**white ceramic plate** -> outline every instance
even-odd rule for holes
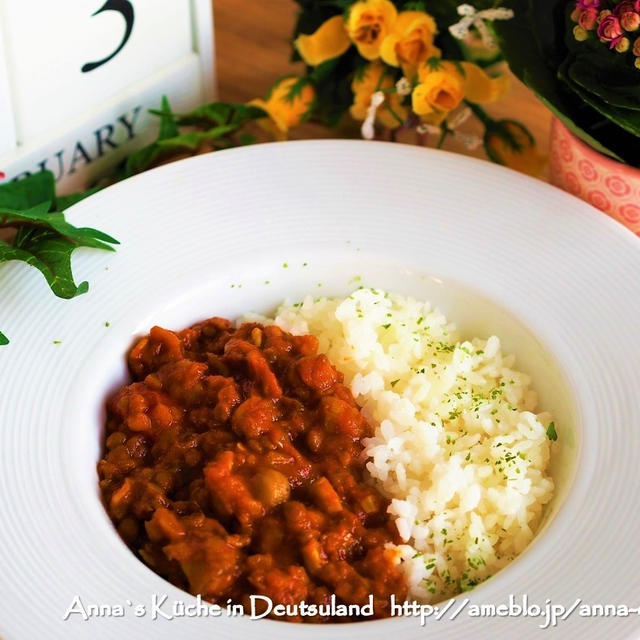
[[[558,489],[543,530],[528,550],[508,568],[470,594],[471,604],[507,603],[509,593],[539,606],[584,604],[640,605],[640,557],[637,549],[640,440],[638,365],[640,358],[640,242],[633,235],[587,205],[551,187],[496,166],[445,153],[382,143],[322,141],[259,146],[209,155],[164,167],[117,185],[72,208],[71,222],[103,229],[123,241],[116,254],[81,249],[74,256],[75,273],[92,284],[88,294],[69,302],[53,298],[40,275],[19,265],[3,267],[0,276],[0,327],[13,341],[0,352],[0,635],[6,640],[41,638],[249,638],[390,637],[538,637],[544,618],[470,617],[468,607],[451,621],[452,609],[423,629],[416,617],[327,627],[223,617],[153,620],[148,609],[154,594],[189,603],[194,599],[165,582],[137,560],[118,538],[99,502],[96,472],[104,398],[126,379],[123,356],[134,339],[156,323],[177,329],[214,314],[232,317],[248,311],[268,311],[286,296],[346,294],[356,275],[371,285],[434,300],[465,333],[484,336],[495,331],[518,356],[518,367],[532,374],[543,405],[555,413],[560,439],[553,466]],[[548,632],[560,638],[628,638],[639,634],[640,616],[597,618],[579,616],[579,608]],[[77,595],[85,605],[123,606],[123,617],[62,618]],[[147,614],[136,618],[135,604],[146,604]]]

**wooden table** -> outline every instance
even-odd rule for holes
[[[255,97],[263,96],[274,80],[287,74],[304,72],[304,66],[300,63],[294,64],[290,62],[291,46],[290,40],[298,6],[291,0],[213,0],[218,74],[219,99],[229,101],[246,102]],[[493,117],[509,117],[519,120],[531,130],[542,153],[547,153],[550,123],[550,113],[533,95],[527,88],[514,77],[510,94],[498,103],[487,106],[487,110]],[[354,123],[338,131],[311,124],[306,124],[294,130],[289,137],[296,139],[353,136],[358,135],[358,125]],[[458,142],[449,138],[445,144],[445,149],[485,158],[483,150],[469,151]],[[465,132],[474,133],[474,126],[469,124],[464,127]]]

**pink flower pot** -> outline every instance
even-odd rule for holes
[[[573,135],[558,119],[554,118],[552,122],[551,139],[550,179],[553,184],[588,202],[620,222],[640,237],[640,170],[620,163],[597,152]]]

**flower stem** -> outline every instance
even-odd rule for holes
[[[465,100],[465,102],[477,118],[487,127],[491,125],[495,121],[487,113],[483,108],[476,104]]]
[[[442,132],[436,146],[439,150],[440,149],[442,148],[446,139],[450,132],[450,131],[445,125],[442,129]]]
[[[393,116],[401,125],[404,124],[404,120],[395,112],[389,103],[389,101],[385,101],[384,105],[389,111]]]

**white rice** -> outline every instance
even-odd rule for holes
[[[375,426],[375,436],[366,441],[367,468],[379,489],[392,500],[389,508],[404,543],[397,548],[409,581],[411,598],[433,603],[469,589],[493,575],[521,552],[533,538],[545,503],[552,498],[554,484],[548,472],[550,445],[546,430],[552,417],[546,413],[534,414],[537,401],[528,376],[513,369],[515,357],[502,354],[499,338],[462,340],[443,315],[427,303],[372,289],[360,289],[345,299],[307,298],[300,304],[283,303],[273,319],[258,318],[296,334],[313,333],[319,340],[319,347],[343,374],[366,418]]]

